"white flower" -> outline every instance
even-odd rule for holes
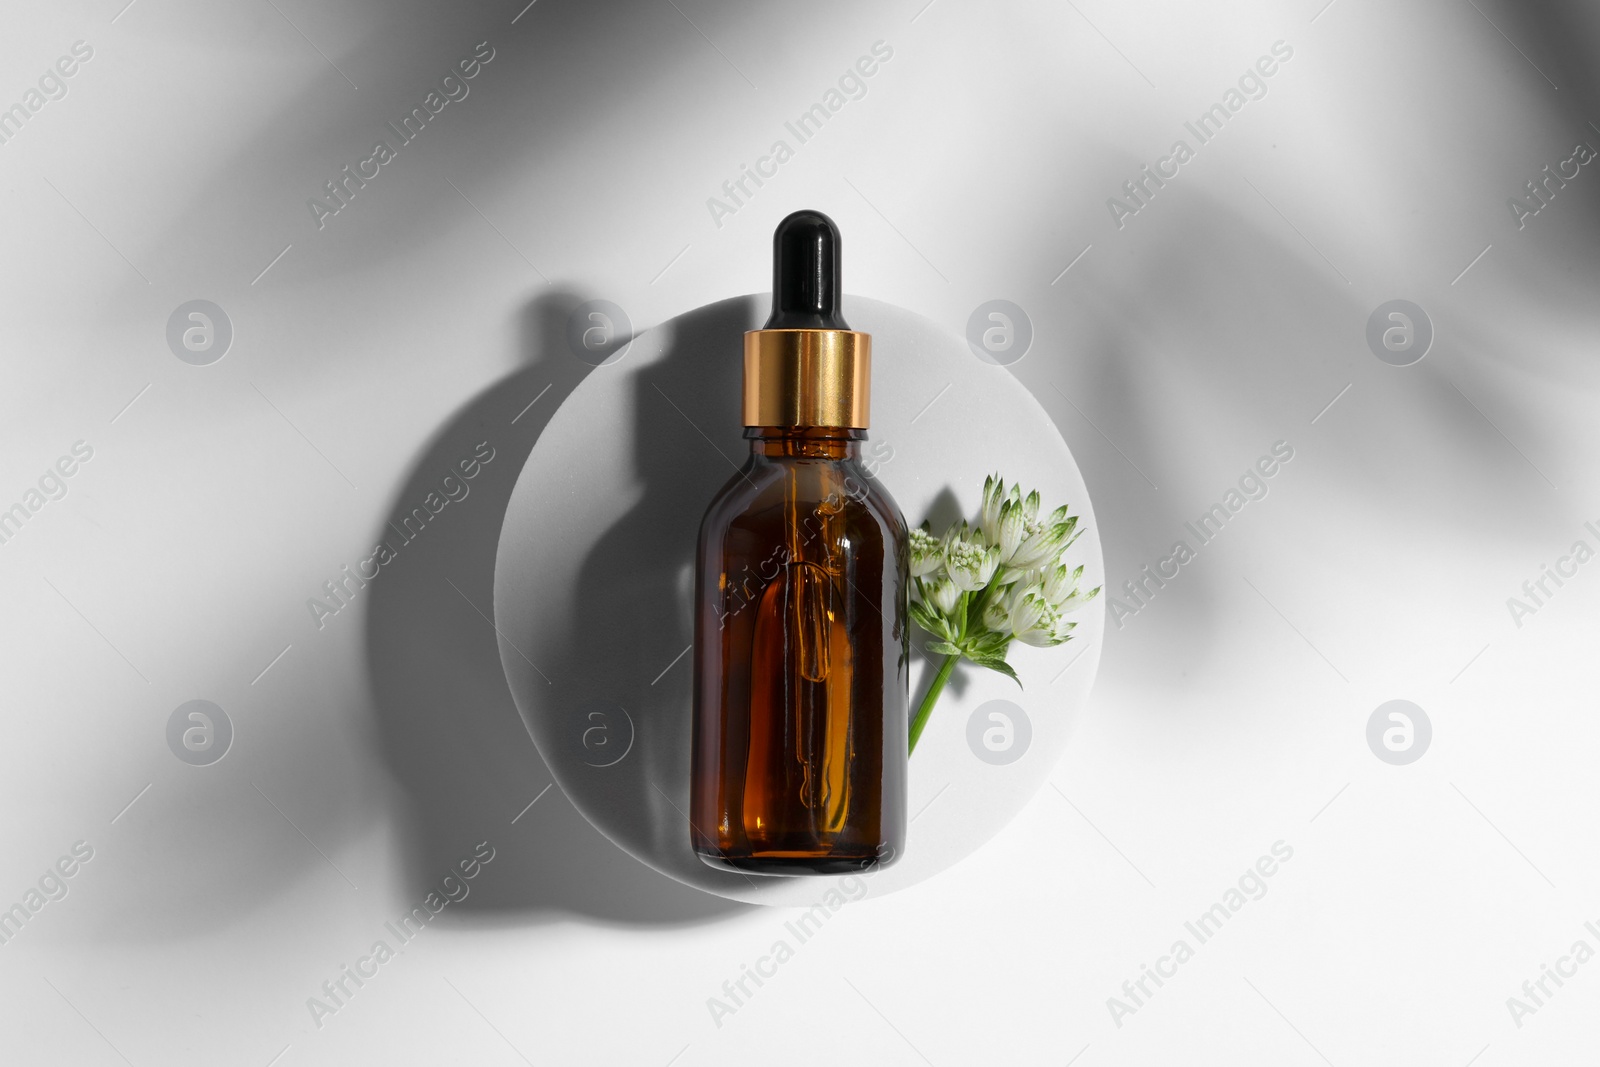
[[[1064,563],[1045,571],[1040,579],[1039,592],[1058,616],[1080,609],[1100,593],[1102,588],[1097,587],[1084,594],[1078,586],[1084,570],[1082,565],[1069,571]]]
[[[1047,605],[1037,583],[1017,583],[1006,596],[1006,609],[1007,625],[1015,636],[1032,629],[1037,623]]]
[[[998,530],[1002,506],[1005,500],[1005,485],[999,474],[987,476],[984,484],[983,499],[978,522],[979,529],[987,543],[991,545],[999,544]]]
[[[1014,565],[1014,558],[1027,535],[1026,522],[1023,512],[1023,505],[1020,499],[1008,499],[1002,504],[1000,514],[996,524],[995,537],[990,541],[1000,550],[1000,561],[1009,566]]]
[[[1024,522],[1030,524],[1035,521],[1041,502],[1039,491],[1033,490],[1023,502]],[[1064,514],[1065,508],[1060,509]]]
[[[947,552],[951,545],[964,541],[973,540],[972,531],[965,519],[952,525],[946,532],[941,542],[942,548]]]
[[[1025,569],[1039,567],[1056,558],[1070,543],[1077,521],[1076,517],[1066,517],[1066,508],[1059,508],[1046,522],[1035,522],[1027,524],[1025,536],[1007,561],[1009,566]]]
[[[1041,494],[1004,481],[997,473],[985,479],[979,514],[972,523],[962,520],[949,527],[942,538],[935,539],[926,525],[910,534],[910,572],[917,578],[918,599],[932,613],[949,620],[964,593],[980,606],[962,626],[961,641],[1001,638],[1046,647],[1064,642],[1074,625],[1063,618],[1099,594],[1099,587],[1085,594],[1079,589],[1084,567],[1069,568],[1064,558],[1079,534],[1078,521],[1064,505],[1041,517]]]
[[[1064,606],[1078,597],[1078,584],[1084,570],[1082,565],[1070,571],[1064,563],[1052,569],[1046,570],[1043,579],[1042,592],[1046,599],[1059,610],[1069,610]]]
[[[924,585],[925,600],[941,615],[948,616],[953,612],[962,590],[947,578],[940,578],[935,581]]]
[[[945,563],[951,580],[963,591],[974,591],[984,588],[992,577],[999,563],[999,548],[993,547],[985,548],[980,544],[962,540],[950,543],[945,550]]]
[[[983,609],[976,621],[992,633],[1003,635],[1010,633],[1013,614],[1030,591],[1037,592],[1032,582],[1023,580],[1026,576],[1019,572],[1012,572],[1006,582],[1005,568],[1001,567],[999,576],[994,587],[986,594]]]
[[[914,577],[920,577],[936,572],[943,563],[943,543],[922,528],[915,528],[910,531],[909,550],[909,564],[910,574]]]
[[[1063,614],[1078,610],[1098,595],[1101,591],[1101,587],[1097,587],[1086,594],[1082,593],[1075,589],[1072,594],[1055,605],[1056,609]]]
[[[1076,623],[1065,621],[1062,613],[1044,597],[1037,586],[1024,596],[1011,617],[1011,627],[1014,638],[1026,644],[1038,647],[1050,647],[1065,642]]]
[[[1025,644],[1037,647],[1053,647],[1061,644],[1069,639],[1070,631],[1076,627],[1076,623],[1063,621],[1052,608],[1050,617],[1043,620],[1034,628],[1015,636]]]

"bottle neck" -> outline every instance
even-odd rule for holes
[[[774,458],[797,458],[831,460],[860,459],[861,443],[868,437],[865,429],[837,427],[810,426],[802,427],[750,426],[745,428],[745,437],[750,440],[752,455]]]

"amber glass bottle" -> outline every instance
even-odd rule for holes
[[[707,864],[763,874],[840,874],[888,865],[904,850],[908,709],[907,528],[896,503],[862,461],[870,388],[870,336],[848,329],[839,313],[839,232],[818,212],[797,212],[781,222],[774,237],[774,310],[764,329],[746,334],[744,412],[750,458],[713,500],[702,522],[697,553],[694,718],[690,823],[693,846]]]

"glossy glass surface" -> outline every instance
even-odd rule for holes
[[[861,461],[862,430],[751,428],[751,457],[711,502],[702,524],[697,555],[693,770],[690,819],[694,848],[708,864],[767,874],[842,873],[886,865],[904,849],[908,707],[907,529],[897,505]]]

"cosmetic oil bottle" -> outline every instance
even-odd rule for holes
[[[782,220],[775,233],[773,310],[763,329],[745,333],[742,414],[751,455],[708,506],[697,549],[693,756],[690,819],[693,847],[707,865],[761,874],[840,874],[887,866],[904,848],[908,743],[908,531],[892,497],[861,461],[869,414],[871,337],[849,329],[841,314],[840,234],[822,213],[802,210]]]

